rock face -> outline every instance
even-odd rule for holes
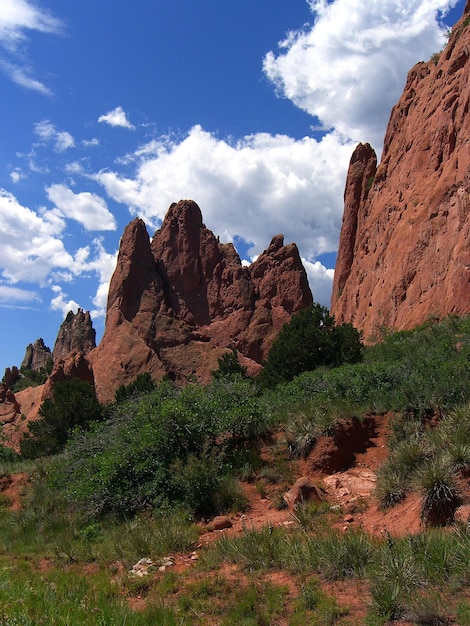
[[[84,312],[80,307],[75,315],[71,310],[67,315],[59,330],[52,354],[54,363],[60,359],[66,358],[69,353],[73,351],[80,352],[86,354],[92,351],[96,346],[96,334],[94,330],[89,312]]]
[[[93,369],[99,401],[110,401],[119,384],[133,381],[139,372],[149,372],[156,380],[167,374],[179,381],[190,380],[207,381],[211,371],[217,368],[217,360],[228,349],[237,348],[245,366],[248,362],[259,368],[280,328],[293,314],[313,303],[305,271],[295,244],[284,246],[282,234],[274,237],[268,249],[249,267],[243,267],[233,244],[222,244],[203,223],[200,209],[194,201],[184,200],[171,205],[161,227],[150,241],[144,222],[137,218],[128,225],[122,237],[116,269],[110,283],[105,332],[101,343],[89,356]]]
[[[21,364],[21,368],[32,370],[39,370],[46,367],[52,358],[51,350],[44,343],[43,339],[39,338],[34,343],[27,346],[25,356]]]
[[[437,58],[416,65],[409,73],[403,95],[392,111],[386,134],[381,162],[377,169],[375,153],[369,145],[359,145],[352,156],[345,191],[345,207],[332,295],[331,310],[338,322],[352,322],[370,342],[381,329],[409,329],[433,316],[442,317],[450,313],[463,314],[470,312],[470,60],[470,2],[467,2],[463,18],[455,25],[446,47]]]

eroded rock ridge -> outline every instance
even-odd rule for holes
[[[368,144],[358,146],[351,159],[345,190],[345,207],[332,295],[331,310],[338,323],[350,322],[363,331],[366,339],[371,340],[383,329],[409,329],[433,316],[441,318],[450,313],[463,314],[470,312],[470,60],[470,2],[467,2],[463,18],[455,25],[444,50],[429,61],[419,63],[409,72],[403,95],[392,111],[385,138],[382,159],[377,168],[375,152]]]
[[[284,245],[282,234],[275,236],[268,247],[251,266],[244,266],[232,243],[222,243],[204,224],[199,206],[192,200],[183,200],[171,205],[161,226],[150,242],[145,223],[140,219],[134,219],[126,228],[121,240],[116,269],[110,283],[105,332],[101,343],[89,356],[93,369],[98,396],[101,401],[111,400],[118,385],[134,380],[138,373],[148,371],[156,380],[166,374],[178,381],[193,380],[205,383],[217,365],[218,358],[229,349],[236,349],[243,364],[253,373],[259,370],[275,337],[284,323],[296,312],[312,304],[312,296],[305,271],[295,244]]]

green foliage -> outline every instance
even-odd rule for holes
[[[146,373],[139,373],[134,381],[127,385],[121,384],[116,391],[115,396],[115,400],[117,403],[126,401],[134,396],[138,396],[152,391],[156,388],[156,383],[152,379],[149,373],[145,372]]]
[[[265,387],[273,387],[280,383],[286,382],[305,371],[311,371],[323,366],[330,367],[336,367],[344,363],[355,363],[361,360],[362,351],[361,334],[350,324],[335,325],[334,317],[330,316],[327,309],[321,305],[317,304],[294,315],[288,323],[284,325],[272,346],[263,370],[258,379]]]
[[[20,368],[20,376],[13,386],[13,391],[16,393],[26,388],[38,386],[44,384],[52,371],[53,363],[52,356],[48,361],[45,367],[35,370],[24,368]]]
[[[470,469],[470,404],[457,408],[443,416],[439,424],[431,429],[413,420],[409,424],[409,428],[400,427],[395,434],[402,432],[403,439],[399,442],[396,435],[392,449],[387,459],[378,470],[376,495],[383,507],[391,506],[403,498],[412,487],[422,492],[423,501],[421,514],[424,521],[431,524],[443,524],[452,520],[454,511],[461,501],[457,486],[458,472]]]
[[[59,490],[64,492],[71,503],[91,517],[109,513],[127,516],[144,509],[160,508],[183,501],[196,515],[204,515],[243,505],[240,494],[226,475],[234,473],[258,438],[266,432],[269,422],[259,402],[256,389],[251,381],[236,378],[216,380],[205,388],[197,385],[189,385],[183,389],[178,389],[168,381],[163,382],[153,391],[114,406],[109,420],[96,425],[87,432],[77,432],[69,443],[63,457],[58,461],[52,477]]]
[[[312,402],[335,402],[339,400],[359,410],[380,412],[395,411],[404,414],[404,422],[393,427],[406,429],[409,421],[416,423],[435,413],[445,412],[470,400],[470,318],[459,318],[450,317],[439,323],[431,322],[418,329],[390,334],[379,344],[364,349],[364,362],[329,369],[324,367],[302,373],[288,383],[264,394],[264,399],[283,420]]]
[[[45,400],[42,404],[39,411],[40,419],[30,422],[28,426],[30,435],[20,443],[21,455],[25,458],[35,458],[46,455],[56,454],[63,449],[73,430],[77,428],[85,428],[93,422],[101,420],[103,415],[102,410],[92,386],[87,383],[75,378],[57,383],[53,387],[53,397]]]
[[[245,367],[241,365],[238,359],[238,355],[237,350],[233,349],[232,351],[226,353],[218,359],[218,369],[212,372],[213,379],[229,378],[235,376],[247,377],[247,371]]]
[[[126,599],[122,597],[119,587],[113,583],[105,571],[83,574],[65,568],[36,572],[28,562],[22,561],[13,568],[4,560],[0,569],[0,600],[2,623],[11,626],[48,626],[52,624],[61,624],[73,626],[94,626],[102,624],[145,626],[149,624],[174,625],[182,623],[171,610],[164,608],[161,604],[152,606],[142,612],[134,612],[127,606]]]
[[[360,578],[365,572],[365,568],[372,561],[373,547],[371,539],[364,533],[360,531],[354,531],[346,533],[341,539],[338,533],[330,531],[317,542],[318,558],[318,571],[328,580],[343,580],[349,578]]]
[[[444,524],[453,520],[454,511],[461,502],[458,491],[456,487],[453,469],[449,465],[444,458],[438,456],[422,466],[416,473],[414,479],[416,485],[423,494],[423,500],[421,516],[425,522],[436,524]]]

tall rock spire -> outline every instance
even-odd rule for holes
[[[446,48],[427,62],[418,63],[409,73],[403,94],[392,111],[385,138],[383,156],[375,173],[373,154],[362,145],[357,148],[352,158],[346,186],[344,215],[331,306],[337,322],[351,322],[364,332],[366,340],[372,340],[379,328],[406,329],[423,322],[430,316],[442,317],[450,313],[463,314],[470,312],[470,114],[470,26],[467,21],[470,7],[467,2],[465,17],[454,26]]]

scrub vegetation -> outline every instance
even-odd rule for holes
[[[268,364],[280,359],[287,332],[311,337],[310,351],[330,349],[335,358],[314,355],[291,377],[283,374],[277,383],[271,372],[253,381],[237,365],[236,352],[225,356],[208,386],[190,384],[181,389],[167,379],[157,384],[143,374],[130,386],[120,388],[112,405],[100,408],[86,383],[56,386],[53,398],[45,403],[18,456],[4,448],[0,457],[0,474],[5,481],[20,473],[31,477],[22,487],[21,508],[13,508],[6,494],[0,499],[0,616],[4,624],[335,624],[385,624],[397,619],[419,624],[470,624],[469,583],[470,529],[453,518],[458,505],[469,503],[470,449],[470,318],[449,317],[440,322],[433,320],[412,331],[386,334],[381,342],[365,348],[353,327],[336,327],[322,307],[308,313],[313,329],[298,318],[274,345]],[[392,414],[387,458],[377,472],[376,500],[383,511],[391,509],[412,493],[418,494],[424,531],[398,538],[386,533],[371,535],[359,528],[340,531],[337,522],[343,513],[327,502],[299,502],[285,526],[267,525],[234,533],[224,532],[203,543],[215,515],[243,516],[250,504],[245,486],[251,485],[260,498],[270,497],[274,508],[283,506],[282,493],[295,479],[299,464],[307,460],[323,437],[332,437],[345,420],[360,424],[368,414]],[[341,601],[336,591],[352,581],[363,602],[363,613]],[[146,575],[129,573],[144,558]]]

